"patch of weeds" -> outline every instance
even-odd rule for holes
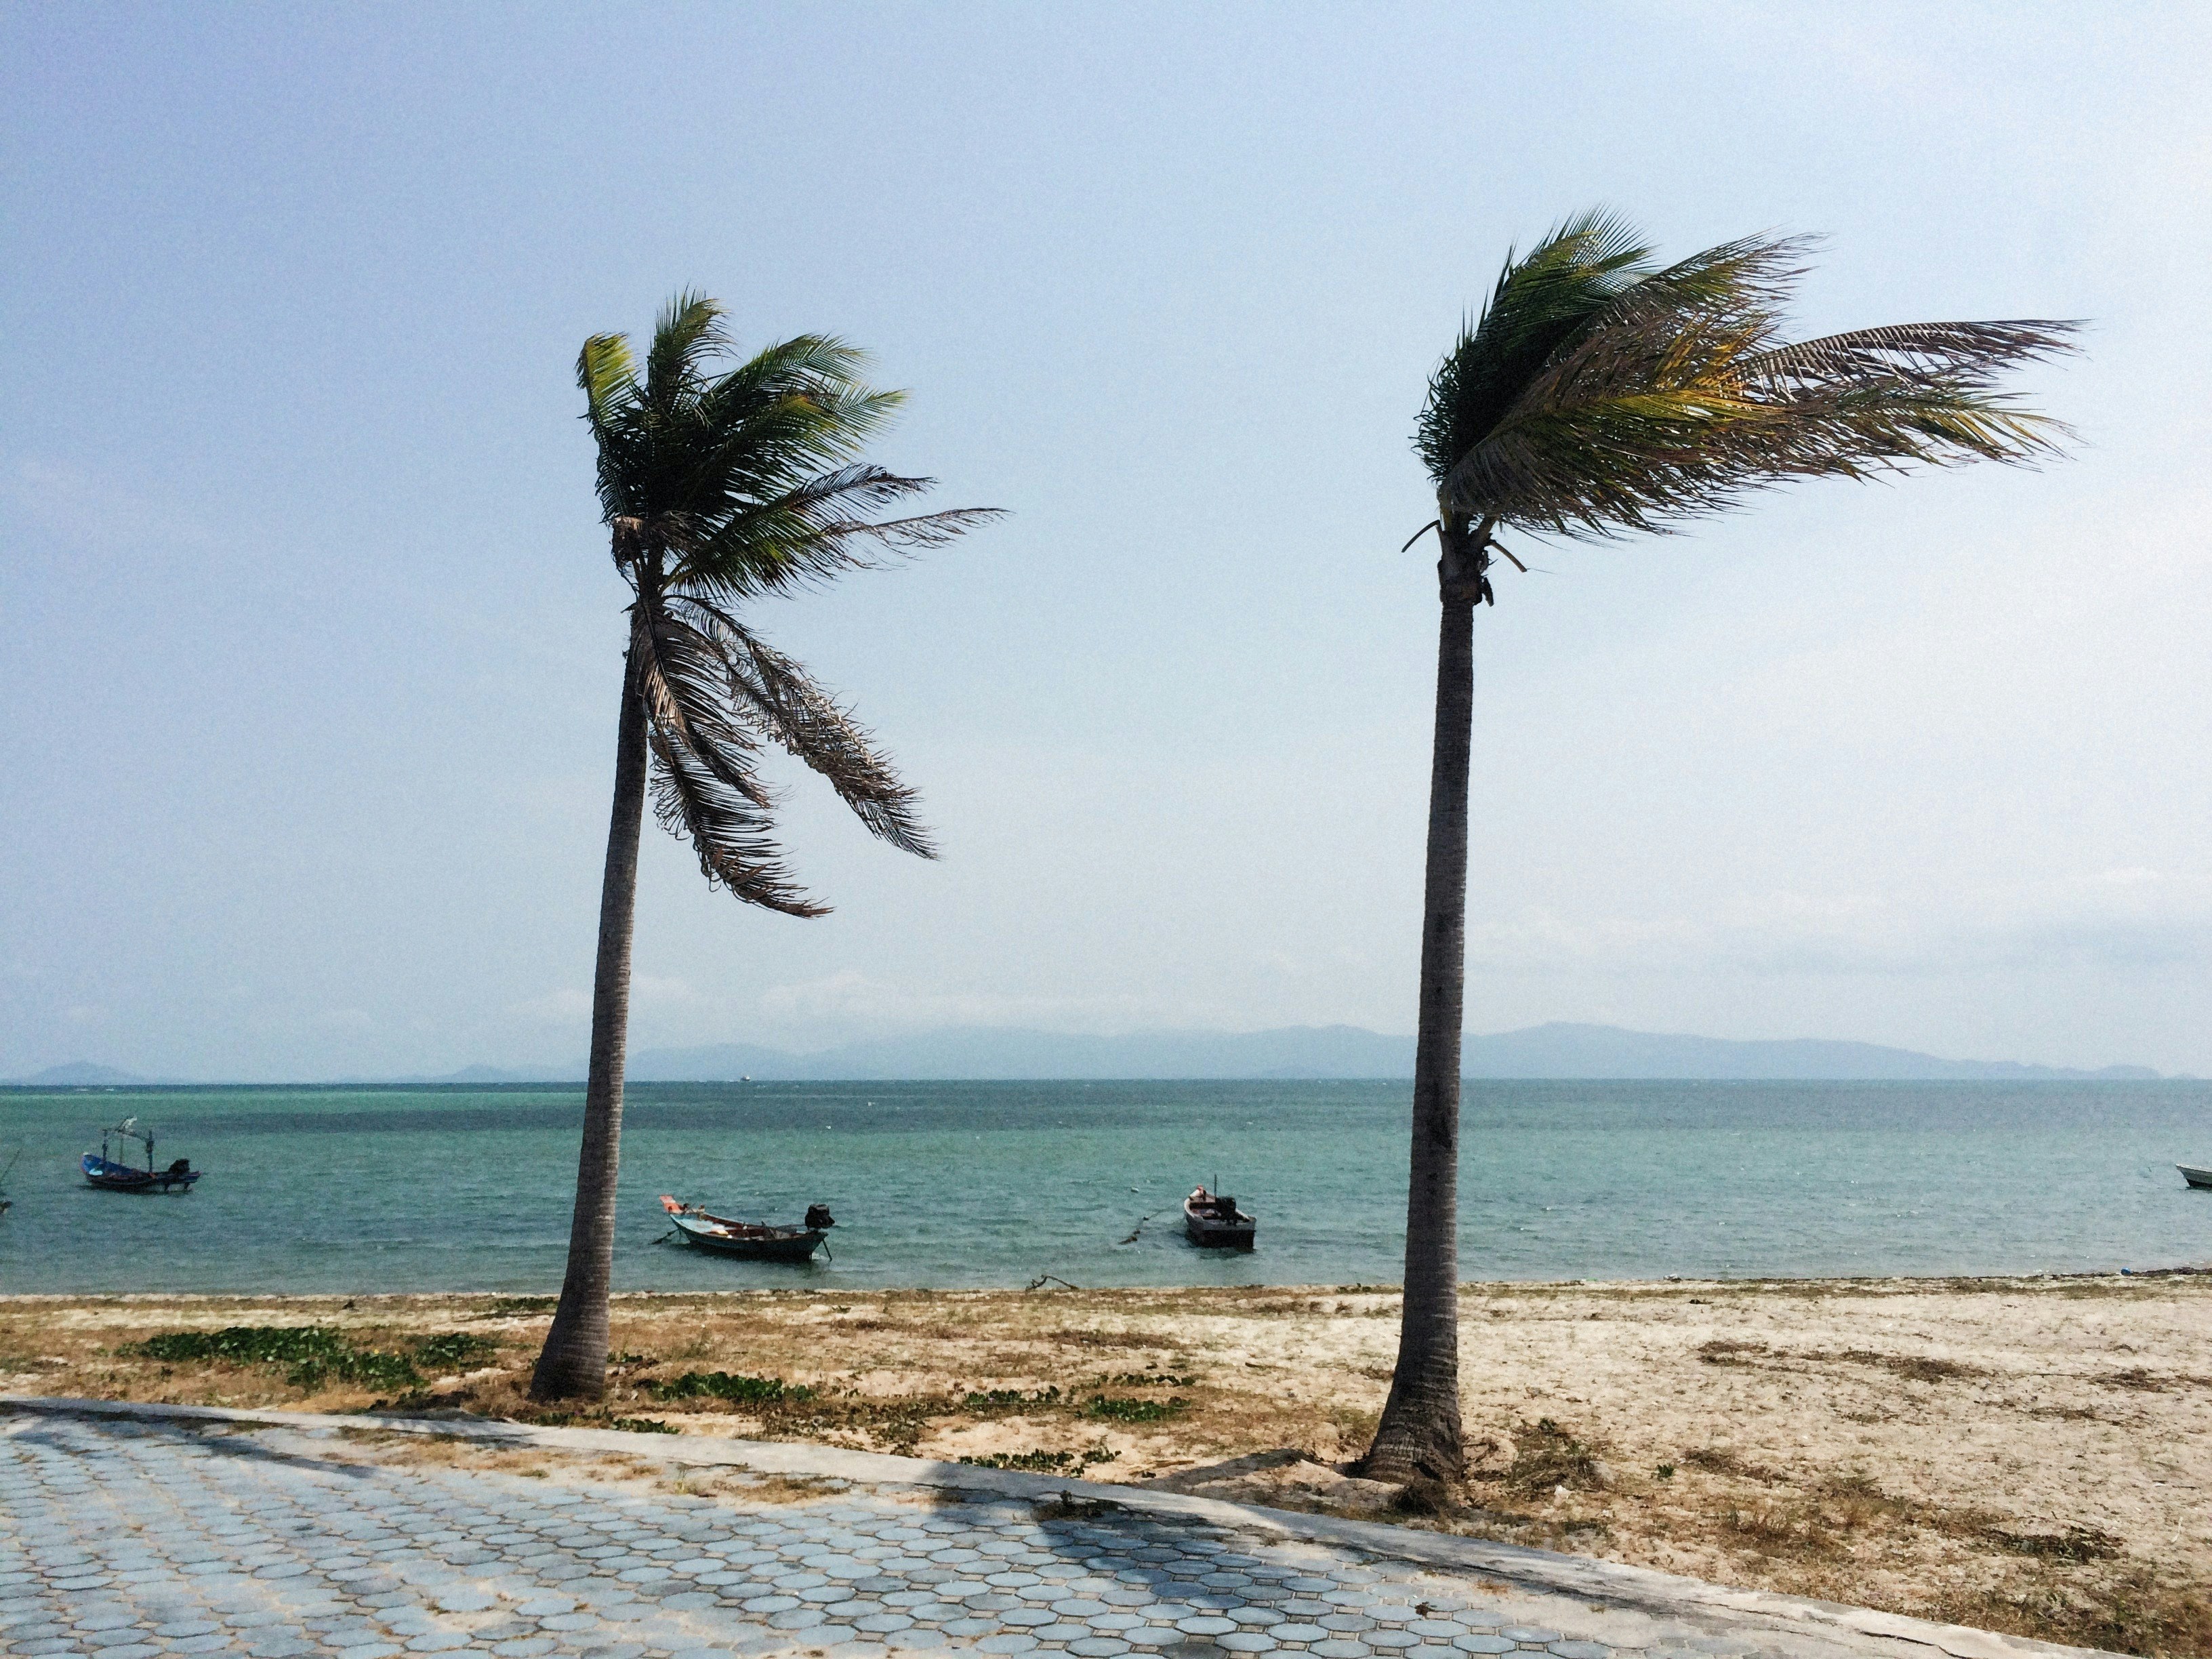
[[[1987,1375],[1982,1368],[1932,1357],[1887,1354],[1864,1350],[1851,1350],[1832,1353],[1809,1352],[1802,1357],[1813,1361],[1838,1360],[1885,1369],[1910,1381],[1936,1382]]]
[[[1033,1391],[1002,1389],[971,1392],[963,1396],[960,1409],[970,1413],[1005,1410],[1028,1407],[1051,1407],[1061,1403],[1061,1395],[1056,1385],[1048,1385],[1045,1389]]]
[[[1086,1417],[1124,1423],[1146,1423],[1164,1420],[1186,1409],[1189,1402],[1178,1395],[1164,1401],[1125,1398],[1098,1394],[1093,1395],[1082,1409]]]
[[[1765,1506],[1750,1510],[1730,1510],[1723,1519],[1726,1528],[1755,1553],[1765,1556],[1795,1552],[1824,1541],[1826,1534],[1811,1528],[1807,1518],[1794,1509]]]
[[[1787,1484],[1787,1478],[1779,1472],[1764,1465],[1749,1462],[1725,1448],[1706,1447],[1692,1449],[1682,1454],[1680,1461],[1705,1472],[1772,1484]]]
[[[1676,1466],[1672,1463],[1662,1462],[1657,1465],[1656,1472],[1657,1478],[1662,1480],[1672,1480],[1676,1472]]]
[[[413,1358],[419,1365],[445,1370],[474,1367],[495,1356],[500,1351],[498,1343],[472,1334],[455,1332],[433,1334],[415,1343]]]
[[[123,1353],[173,1363],[211,1362],[241,1365],[258,1364],[298,1364],[331,1358],[345,1352],[349,1345],[341,1333],[330,1328],[315,1326],[295,1327],[238,1326],[215,1331],[187,1331],[161,1334],[121,1349]]]
[[[1121,1386],[1132,1387],[1194,1387],[1200,1379],[1194,1375],[1176,1375],[1162,1371],[1148,1370],[1141,1372],[1124,1372],[1100,1377],[1100,1387]]]
[[[1061,1328],[1047,1333],[1049,1340],[1059,1343],[1084,1347],[1127,1348],[1155,1348],[1165,1346],[1156,1336],[1138,1333]]]
[[[2094,1587],[2040,1586],[2033,1601],[2014,1604],[2032,1619],[2037,1634],[2049,1639],[2110,1651],[2141,1654],[2198,1654],[2212,1651],[2212,1605],[2193,1591],[2164,1581],[2148,1565]]]
[[[709,1398],[744,1404],[767,1404],[812,1400],[817,1390],[806,1385],[787,1384],[780,1378],[754,1376],[722,1371],[708,1372],[688,1371],[673,1379],[646,1379],[641,1385],[646,1392],[663,1399]]]
[[[1080,1475],[1092,1464],[1115,1461],[1120,1455],[1102,1440],[1079,1451],[1036,1449],[1021,1452],[963,1456],[958,1460],[964,1465],[994,1469]]]
[[[2136,1367],[2099,1375],[2090,1380],[2102,1386],[2125,1390],[2145,1392],[2166,1392],[2166,1384],[2142,1367]]]
[[[676,1434],[681,1432],[677,1428],[665,1422],[652,1419],[634,1417],[616,1417],[610,1419],[607,1426],[614,1430],[637,1433]]]
[[[724,1489],[742,1498],[744,1503],[805,1504],[847,1490],[845,1483],[823,1478],[799,1475],[770,1474],[752,1479],[727,1482]]]
[[[931,1418],[954,1412],[954,1403],[949,1397],[925,1395],[868,1399],[848,1396],[821,1398],[793,1388],[781,1399],[760,1402],[757,1408],[773,1423],[769,1431],[775,1437],[826,1439],[842,1435],[864,1435],[880,1448],[901,1455],[915,1455],[919,1440],[929,1429]]]
[[[402,1390],[419,1386],[424,1379],[410,1357],[400,1353],[357,1347],[345,1333],[326,1327],[237,1326],[212,1332],[192,1331],[161,1334],[121,1349],[125,1355],[150,1358],[171,1364],[192,1363],[288,1367],[285,1381],[291,1386],[313,1391],[335,1380],[375,1389]]]
[[[1513,1463],[1504,1470],[1477,1478],[1502,1483],[1510,1489],[1528,1494],[1563,1487],[1571,1490],[1598,1490],[1606,1485],[1595,1449],[1548,1417],[1544,1417],[1532,1428],[1524,1425],[1514,1437],[1516,1453]]]
[[[2123,1553],[2123,1543],[2119,1538],[2094,1527],[2075,1525],[2059,1534],[2014,1533],[1993,1525],[1986,1529],[1986,1535],[2010,1553],[2042,1559],[2083,1562],[2112,1559]]]
[[[1702,1363],[1716,1364],[1741,1364],[1748,1362],[1744,1356],[1765,1354],[1770,1351],[1765,1342],[1715,1339],[1703,1343],[1697,1352]]]
[[[1889,1354],[1867,1350],[1792,1352],[1773,1349],[1764,1342],[1715,1338],[1702,1344],[1697,1352],[1701,1363],[1720,1365],[1743,1365],[1763,1358],[1777,1361],[1796,1360],[1817,1364],[1844,1363],[1880,1367],[1912,1382],[1938,1382],[1988,1375],[1982,1368],[1934,1357]]]

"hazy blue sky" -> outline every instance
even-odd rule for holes
[[[1848,1036],[1962,1054],[2212,1071],[2212,485],[2206,481],[2212,12],[2192,5],[131,7],[0,7],[7,212],[0,537],[0,1076],[76,1058],[185,1075],[287,1079],[581,1054],[623,629],[570,366],[586,332],[643,329],[670,291],[694,283],[726,301],[745,342],[827,329],[868,346],[913,403],[881,455],[1012,518],[922,563],[765,613],[767,631],[852,694],[922,788],[947,853],[932,866],[873,844],[805,779],[787,816],[800,870],[837,914],[800,923],[707,893],[687,851],[649,828],[638,923],[635,1041],[815,1042],[929,1024],[1411,1027],[1435,629],[1431,552],[1396,550],[1431,507],[1407,441],[1430,368],[1513,243],[1587,203],[1614,204],[1676,252],[1765,227],[1828,234],[1804,326],[2017,314],[2094,318],[2087,359],[2033,382],[2085,440],[2063,466],[1803,489],[1672,540],[1544,549],[1480,618],[1470,1028],[1575,1018],[1739,1036]]]

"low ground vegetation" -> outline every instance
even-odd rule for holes
[[[1342,1510],[2126,1652],[2212,1656],[2212,1278],[1468,1287],[1462,1333],[1471,1471],[1459,1486],[1374,1489],[1337,1473],[1364,1444],[1389,1383],[1397,1301],[1386,1288],[731,1294],[617,1297],[608,1399],[586,1410],[536,1408],[523,1394],[550,1304],[534,1297],[0,1297],[0,1388],[7,1391],[341,1411],[448,1412],[639,1430],[793,1439],[1109,1481],[1158,1482],[1250,1501]]]

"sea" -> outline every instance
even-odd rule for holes
[[[633,1085],[623,1131],[616,1280],[624,1289],[1098,1286],[1235,1284],[1395,1284],[1401,1276],[1410,1085],[1401,1081],[1053,1082]],[[1461,1261],[1468,1281],[2110,1272],[2212,1262],[2212,1193],[2186,1189],[2174,1164],[2212,1164],[2212,1082],[1734,1083],[1469,1081],[1462,1112]],[[582,1104],[578,1086],[0,1089],[0,1167],[18,1150],[0,1223],[0,1292],[555,1292],[562,1276]],[[828,1253],[807,1267],[732,1262],[668,1241],[662,1193],[741,1218],[793,1222],[817,1201],[837,1216]],[[154,1129],[159,1163],[185,1156],[206,1176],[188,1195],[137,1197],[88,1188],[76,1164],[104,1126],[129,1116]],[[1179,1200],[1200,1182],[1231,1193],[1260,1219],[1251,1255],[1198,1251],[1181,1237]]]

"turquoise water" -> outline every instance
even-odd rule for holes
[[[1399,1082],[645,1085],[629,1093],[617,1276],[628,1289],[759,1285],[1015,1286],[1048,1273],[1079,1285],[1395,1282],[1400,1274],[1409,1085]],[[2106,1270],[2212,1261],[2212,1194],[2186,1191],[2173,1162],[2212,1163],[2212,1084],[1753,1084],[1471,1082],[1464,1113],[1462,1268],[1469,1279]],[[0,1228],[0,1291],[556,1290],[562,1273],[581,1102],[574,1087],[0,1091],[0,1162],[22,1145]],[[812,1200],[835,1209],[834,1261],[801,1268],[738,1263],[660,1244],[662,1191],[744,1216],[793,1221]],[[161,1162],[186,1155],[208,1175],[186,1197],[129,1196],[87,1188],[75,1163],[99,1127],[130,1113],[155,1126]],[[1260,1249],[1250,1256],[1197,1252],[1182,1241],[1172,1209],[1192,1184],[1217,1178],[1260,1216]]]

